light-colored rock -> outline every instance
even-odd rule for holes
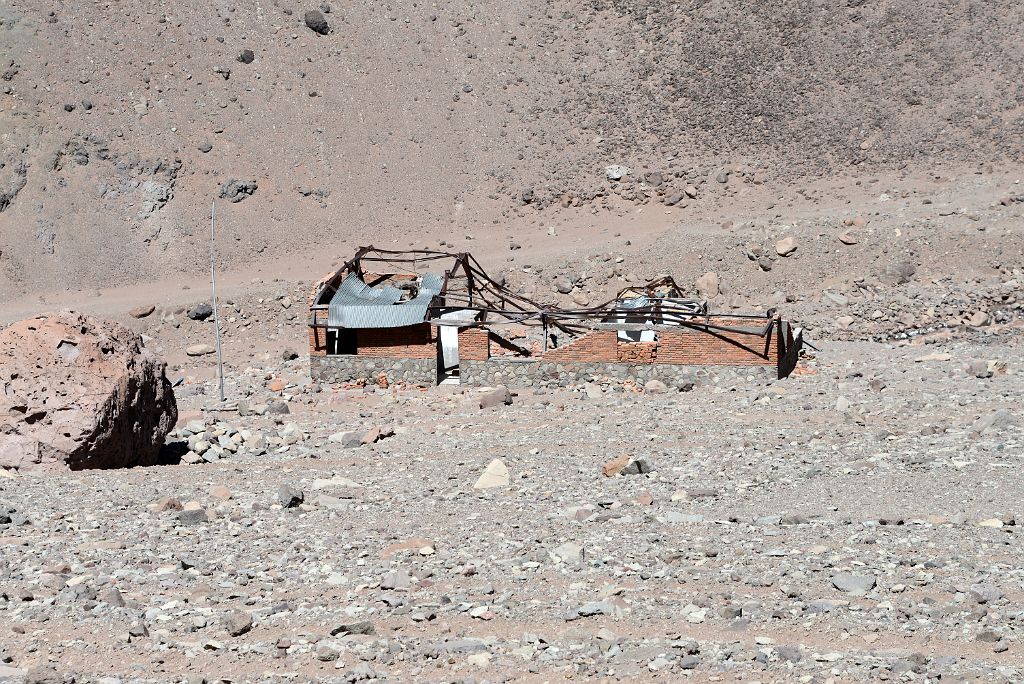
[[[788,236],[776,242],[775,246],[775,250],[778,255],[783,257],[787,257],[793,254],[798,249],[798,242],[793,236]]]
[[[509,472],[504,462],[500,459],[494,459],[488,465],[472,487],[476,490],[503,487],[508,486],[510,481]]]
[[[204,343],[197,344],[186,347],[186,354],[193,357],[206,355],[214,353],[215,349],[211,346]]]
[[[699,295],[706,299],[715,299],[720,293],[720,281],[717,272],[707,272],[695,280],[695,285]]]

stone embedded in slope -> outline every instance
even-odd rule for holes
[[[124,467],[156,464],[164,440],[178,418],[172,387],[165,374],[166,364],[144,348],[142,337],[122,325],[71,312],[43,315],[13,324],[0,333],[0,386],[5,388],[0,397],[0,467],[47,470]]]
[[[714,272],[707,272],[695,280],[695,285],[699,295],[704,298],[709,299],[713,299],[720,294],[720,280],[718,274]]]
[[[317,10],[309,10],[304,13],[303,19],[306,26],[319,35],[326,35],[330,32],[330,27],[322,13]]]
[[[221,186],[219,193],[219,197],[227,200],[233,203],[237,203],[253,195],[257,189],[258,185],[256,180],[240,180],[231,178]]]

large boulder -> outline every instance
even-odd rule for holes
[[[34,470],[71,470],[152,465],[157,461],[163,441],[177,420],[177,409],[172,387],[165,374],[166,364],[144,348],[141,336],[123,326],[72,312],[42,315],[13,324],[0,332],[0,467]]]

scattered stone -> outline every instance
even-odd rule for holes
[[[788,236],[776,242],[775,246],[775,250],[778,255],[782,257],[787,257],[793,254],[797,250],[798,246],[797,240],[793,236]]]
[[[314,10],[309,10],[304,13],[303,18],[305,25],[315,33],[319,35],[327,35],[330,31],[330,27],[324,16],[320,11]]]
[[[195,509],[186,509],[179,512],[177,516],[179,523],[186,525],[195,525],[209,522],[210,519],[207,511],[201,508],[197,508]]]
[[[870,575],[857,575],[850,573],[840,573],[832,577],[832,584],[838,590],[858,596],[864,596],[875,587],[876,583],[875,577]]]
[[[480,409],[485,409],[494,408],[499,406],[512,404],[512,395],[509,389],[503,385],[496,388],[496,389],[481,396],[479,403]]]
[[[132,309],[128,312],[131,317],[137,319],[145,318],[152,314],[155,310],[155,305],[143,305]]]
[[[504,487],[508,486],[510,482],[509,472],[504,462],[500,459],[494,459],[488,465],[472,487],[476,490]]]
[[[191,308],[187,313],[189,319],[197,321],[205,321],[213,315],[213,307],[208,303],[200,303]]]
[[[628,167],[620,165],[612,165],[605,167],[605,174],[608,179],[614,181],[618,181],[631,173],[631,171]]]
[[[229,635],[235,637],[240,636],[250,631],[253,625],[253,620],[251,615],[247,612],[240,610],[231,610],[224,616],[224,626]]]
[[[258,187],[257,180],[239,180],[231,178],[221,186],[219,193],[219,197],[227,200],[233,203],[241,202],[254,194]]]
[[[374,624],[370,621],[357,621],[359,622],[343,623],[338,625],[331,629],[330,633],[333,637],[340,634],[345,635],[371,635],[375,634],[375,629]]]
[[[279,486],[277,497],[279,502],[283,508],[293,508],[298,506],[304,502],[304,493],[300,490],[288,484],[283,484]]]
[[[192,357],[207,355],[215,352],[214,348],[207,344],[201,343],[199,344],[191,345],[186,348],[186,355]]]

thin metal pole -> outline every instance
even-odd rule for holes
[[[215,259],[215,201],[211,205],[211,231],[210,252],[211,280],[214,320],[216,333],[216,349],[218,365],[219,395],[219,399],[222,404],[225,400],[225,387],[221,340],[221,332],[219,322],[219,305],[216,292]]]

